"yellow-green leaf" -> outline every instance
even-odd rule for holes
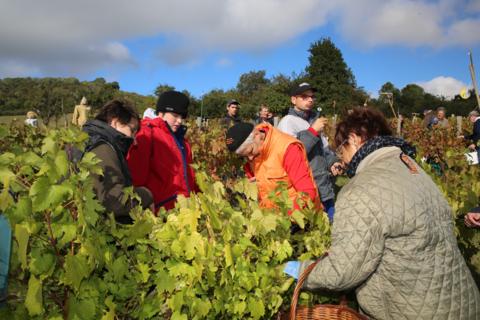
[[[31,275],[28,284],[28,288],[25,301],[25,306],[28,311],[30,316],[34,316],[43,313],[43,305],[42,286],[42,282],[33,275]]]

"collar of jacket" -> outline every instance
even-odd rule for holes
[[[312,111],[305,111],[297,110],[293,107],[292,106],[289,110],[288,115],[292,115],[298,117],[299,117],[307,121],[311,124],[317,117],[317,114],[311,110]]]
[[[115,129],[105,122],[97,120],[90,120],[85,123],[82,130],[89,134],[89,140],[85,149],[85,151],[90,151],[100,144],[105,143],[112,147],[120,163],[121,170],[124,176],[125,182],[125,186],[131,186],[132,182],[130,173],[126,161],[126,157],[129,149],[134,140],[133,138],[127,136]]]
[[[175,133],[172,131],[170,127],[166,121],[159,117],[154,119],[149,119],[143,123],[141,124],[152,127],[157,127],[165,131],[170,133],[176,137],[178,139],[183,140],[185,135],[186,135],[187,129],[186,125],[181,125]]]
[[[225,117],[226,118],[231,119],[229,120],[236,122],[234,123],[241,122],[241,120],[239,116],[240,115],[237,115],[233,117],[231,116],[227,113]]]
[[[368,155],[377,150],[381,148],[394,146],[400,148],[404,153],[414,159],[416,154],[416,149],[412,146],[402,139],[390,136],[377,136],[365,142],[360,148],[354,155],[348,166],[346,173],[348,177],[352,178],[356,173],[357,169],[359,165]]]
[[[83,131],[89,134],[90,139],[89,141],[89,145],[95,145],[99,141],[105,141],[112,145],[115,149],[118,152],[125,158],[127,154],[130,147],[134,140],[133,138],[129,137],[112,127],[108,124],[102,121],[96,120],[91,120],[83,125]]]

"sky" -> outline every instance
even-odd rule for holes
[[[235,87],[241,75],[251,71],[265,70],[269,78],[281,73],[288,76],[302,72],[308,64],[309,48],[313,42],[329,37],[341,51],[345,61],[355,76],[357,84],[375,98],[384,82],[390,81],[399,89],[410,83],[416,83],[432,94],[449,97],[459,93],[462,87],[472,87],[469,69],[469,49],[476,64],[476,76],[480,79],[480,0],[193,0],[84,0],[80,1],[58,0],[0,0],[0,78],[13,77],[76,77],[82,80],[92,80],[100,76],[109,81],[118,81],[122,90],[151,95],[159,84],[169,84],[180,90],[187,90],[198,98],[213,89],[230,89]]]

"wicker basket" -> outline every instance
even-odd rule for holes
[[[297,307],[299,295],[304,282],[307,277],[321,259],[320,259],[307,267],[299,278],[294,291],[289,312],[289,317],[287,318],[285,313],[280,319],[301,320],[368,320],[367,317],[348,307],[346,298],[344,295],[339,305],[323,304],[315,305],[310,307],[304,306]]]

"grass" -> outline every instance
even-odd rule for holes
[[[3,125],[8,125],[12,124],[12,122],[18,125],[24,125],[24,121],[26,120],[26,116],[24,115],[11,115],[7,116],[0,116],[0,125],[5,124]],[[49,128],[58,128],[67,126],[71,126],[72,124],[71,125],[72,114],[66,114],[67,121],[66,122],[64,117],[54,118],[51,119],[48,125]],[[39,122],[39,126],[44,126],[44,124],[41,118],[40,118],[38,122]]]

